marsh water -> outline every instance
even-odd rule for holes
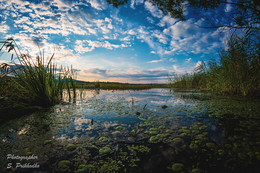
[[[215,172],[260,172],[260,101],[235,97],[213,96],[207,93],[202,93],[191,91],[177,92],[166,89],[150,89],[148,90],[95,90],[77,91],[76,99],[70,100],[64,95],[64,102],[51,108],[37,112],[12,120],[1,125],[0,130],[1,147],[0,154],[1,172],[81,172],[190,172],[194,173]]]

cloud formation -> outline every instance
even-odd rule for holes
[[[205,54],[213,54],[224,45],[225,34],[220,34],[220,30],[209,30],[195,26],[198,25],[204,25],[206,21],[203,17],[193,17],[188,8],[186,14],[191,16],[189,20],[181,21],[177,19],[173,19],[169,14],[165,15],[154,5],[151,2],[142,0],[131,0],[130,4],[116,8],[102,0],[82,0],[78,1],[70,0],[44,0],[40,1],[26,0],[2,0],[0,3],[0,37],[5,38],[13,37],[24,52],[30,52],[33,56],[40,52],[36,47],[38,45],[48,56],[55,52],[56,61],[62,64],[72,65],[80,69],[80,74],[87,78],[87,74],[116,80],[120,80],[143,81],[150,79],[153,81],[157,80],[161,81],[166,79],[166,74],[173,72],[180,73],[186,72],[188,68],[192,69]],[[230,12],[233,6],[227,6],[222,11]],[[93,70],[82,70],[83,66]],[[161,68],[165,65],[164,69],[157,70],[151,70]],[[95,61],[89,58],[94,57]],[[122,69],[118,71],[115,69]]]

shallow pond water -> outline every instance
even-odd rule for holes
[[[195,173],[212,172],[258,172],[260,168],[260,102],[256,100],[247,100],[239,98],[217,97],[207,94],[192,92],[172,92],[168,89],[152,89],[136,91],[128,90],[123,91],[115,90],[90,90],[77,92],[77,99],[70,102],[65,94],[64,102],[49,109],[34,113],[8,122],[2,125],[0,129],[1,149],[0,154],[1,172],[31,172],[35,171],[56,172],[176,172],[191,172]]]

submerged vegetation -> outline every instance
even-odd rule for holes
[[[203,62],[196,68],[194,73],[187,74],[176,76],[170,80],[171,86],[175,88],[189,89],[193,88],[201,90],[207,90],[219,94],[239,95],[244,96],[252,96],[259,93],[260,89],[260,52],[259,54],[260,47],[259,36],[246,33],[241,36],[233,35],[229,41],[228,40],[227,49],[225,49],[219,53],[220,59],[219,61],[212,59],[206,62],[208,63]]]
[[[18,160],[8,160],[5,156],[9,154],[29,156],[33,155],[38,156],[38,160],[24,160],[20,163],[40,164],[37,171],[48,172],[140,172],[192,172],[213,173],[226,172],[230,173],[245,172],[255,173],[259,172],[260,150],[259,112],[260,107],[258,101],[244,98],[233,98],[222,96],[217,96],[208,100],[198,99],[193,99],[191,93],[172,93],[167,89],[154,89],[150,90],[127,92],[129,91],[107,91],[103,90],[98,94],[94,94],[92,89],[85,91],[89,97],[84,100],[79,100],[76,105],[71,104],[67,105],[61,104],[56,105],[49,111],[39,111],[1,125],[0,132],[1,141],[0,159],[2,159],[0,166],[2,172],[12,170],[6,168],[7,163],[17,164]],[[17,171],[31,172],[31,169],[18,168]],[[136,98],[135,104],[130,103],[132,96]]]
[[[54,64],[53,61],[54,54],[49,58],[45,58],[44,53],[41,51],[37,57],[33,57],[28,54],[21,53],[13,39],[9,39],[4,41],[2,46],[0,50],[1,52],[5,47],[9,52],[13,51],[15,55],[11,57],[12,64],[1,64],[0,89],[1,104],[0,111],[12,114],[16,114],[11,110],[19,111],[19,112],[32,109],[30,107],[37,108],[34,106],[48,107],[60,102],[62,98],[62,94],[64,89],[66,89],[70,96],[70,90],[73,89],[75,97],[75,85],[73,81],[74,74],[72,68],[67,68],[60,66],[60,67]]]

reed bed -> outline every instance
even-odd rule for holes
[[[114,89],[121,90],[139,90],[155,88],[167,88],[171,87],[167,84],[132,84],[126,83],[108,82],[76,82],[76,88],[85,89],[97,89],[114,90]]]
[[[231,95],[252,96],[258,95],[260,90],[260,48],[259,50],[260,45],[258,41],[247,35],[241,36],[232,36],[227,45],[227,49],[223,50],[219,53],[220,59],[219,61],[212,59],[207,62],[208,63],[203,62],[197,67],[193,73],[178,75],[170,79],[169,82],[172,88],[192,89],[191,88],[202,90],[207,90],[219,94]]]
[[[68,91],[73,90],[74,96],[75,97],[75,90],[74,76],[72,68],[68,68],[57,65],[53,63],[54,54],[48,58],[45,57],[43,52],[40,51],[39,56],[33,57],[28,54],[24,54],[20,52],[16,43],[13,39],[9,39],[4,42],[0,50],[1,51],[5,48],[10,52],[14,52],[15,57],[12,55],[11,59],[13,64],[5,65],[5,69],[2,65],[1,72],[1,79],[0,84],[2,92],[0,93],[2,98],[5,98],[5,101],[11,101],[12,104],[16,104],[14,98],[22,96],[25,99],[16,101],[20,104],[36,105],[44,107],[48,107],[56,104],[62,101],[62,93],[65,88]]]

